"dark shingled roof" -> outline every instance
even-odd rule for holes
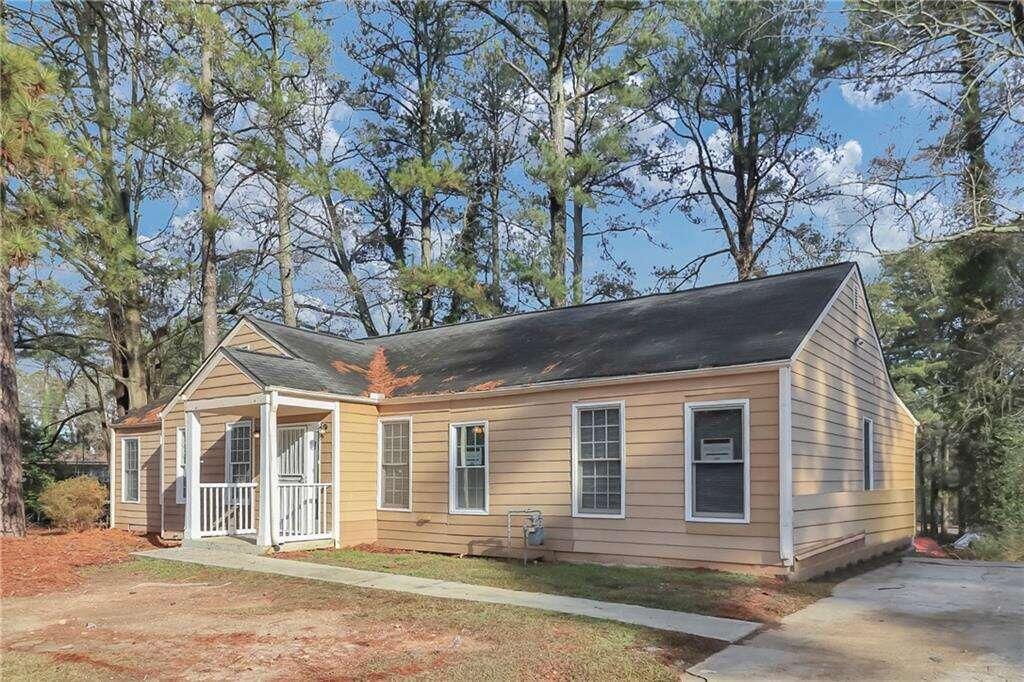
[[[397,396],[472,391],[561,380],[649,374],[789,359],[855,264],[847,263],[746,281],[629,299],[517,314],[356,341],[324,333],[294,328],[252,317],[245,319],[297,358],[291,359],[230,348],[226,353],[266,385],[354,395],[376,392]]]

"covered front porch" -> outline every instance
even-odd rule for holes
[[[338,546],[340,542],[340,403],[320,397],[268,390],[246,395],[185,401],[183,474],[185,514],[184,537],[186,541],[228,536],[248,538],[260,549],[279,548],[289,545]]]

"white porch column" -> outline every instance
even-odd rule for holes
[[[341,440],[340,417],[340,405],[335,402],[332,412],[332,489],[332,536],[335,549],[341,546],[341,537],[340,521],[341,517],[340,502],[341,498],[340,491],[341,476],[340,471],[340,448]]]
[[[187,492],[186,501],[185,538],[190,540],[200,538],[201,518],[200,483],[201,469],[201,429],[198,410],[188,410],[185,417],[186,465],[187,470],[186,479]]]
[[[261,548],[276,544],[276,530],[278,522],[276,515],[278,505],[275,498],[277,494],[277,469],[275,460],[277,427],[276,417],[277,405],[277,395],[275,391],[265,395],[260,407],[260,473],[259,496],[259,519],[257,543]]]

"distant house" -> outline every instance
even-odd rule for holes
[[[528,508],[542,511],[547,538],[539,553],[552,560],[710,567],[801,577],[906,544],[914,533],[915,420],[891,387],[856,265],[846,264],[660,295],[520,314],[356,341],[245,316],[171,400],[133,413],[112,429],[112,524],[196,541],[215,535],[245,535],[262,547],[345,546],[374,542],[398,548],[483,555],[506,555],[506,512]]]
[[[48,460],[40,463],[48,472],[58,480],[85,475],[91,476],[104,485],[109,484],[109,465],[107,453],[98,454],[92,446],[71,448],[56,453]]]

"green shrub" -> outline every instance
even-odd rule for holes
[[[1024,528],[1006,528],[998,533],[985,534],[980,539],[973,542],[970,548],[971,558],[990,561],[1024,562]]]
[[[46,486],[39,496],[39,506],[42,511],[57,527],[67,530],[83,530],[93,525],[102,517],[108,494],[108,490],[92,477],[85,475],[52,483]]]

